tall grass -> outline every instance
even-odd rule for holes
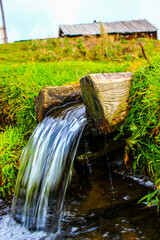
[[[142,173],[149,176],[150,180],[154,182],[156,190],[152,193],[144,197],[142,200],[146,199],[149,204],[155,203],[159,208],[160,202],[160,195],[159,191],[160,187],[160,57],[156,61],[152,61],[152,66],[144,67],[135,72],[131,92],[130,106],[131,108],[127,118],[124,126],[120,128],[122,134],[127,133],[131,136],[127,140],[126,154],[131,153],[134,158],[133,166],[134,170],[138,167]],[[128,156],[125,157],[128,159]]]
[[[155,40],[147,39],[143,39],[127,41],[128,40],[121,39],[114,41],[113,37],[105,33],[102,24],[101,29],[101,36],[99,37],[88,36],[88,37],[73,38],[53,39],[36,40],[25,42],[20,42],[9,44],[0,44],[0,62],[5,64],[33,62],[46,62],[69,61],[80,61],[84,60],[91,61],[115,61],[119,62],[128,61],[136,61],[138,57],[138,59],[143,60],[143,55],[141,49],[139,45],[139,41],[141,41],[146,51],[147,56],[150,57],[153,55],[157,55],[160,51],[160,42]]]
[[[20,129],[16,127],[7,127],[5,132],[1,132],[0,135],[0,196],[4,197],[13,193],[15,184],[15,181],[17,173],[19,167],[19,163],[20,155],[26,141],[25,141],[22,133]]]
[[[157,55],[157,53],[160,53],[160,43],[157,41],[149,39],[141,39],[137,40],[133,39],[129,41],[122,39],[115,41],[114,40],[113,36],[107,34],[105,29],[101,23],[101,37],[92,37],[94,36],[75,38],[53,39],[41,40],[37,40],[33,41],[30,47],[30,53],[32,56],[32,60],[47,62],[60,61],[86,60],[99,61],[116,61],[121,62],[126,60],[129,61],[133,61],[139,59],[143,59],[143,55],[141,49],[139,45],[139,41],[141,41],[146,50],[147,56]]]

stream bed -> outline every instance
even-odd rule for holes
[[[39,240],[66,239],[87,240],[94,239],[98,240],[105,239],[120,240],[118,239],[131,240],[136,239],[156,240],[160,239],[160,218],[157,213],[156,208],[152,207],[148,208],[145,204],[137,204],[138,200],[146,194],[154,190],[151,182],[145,182],[139,178],[130,178],[120,170],[112,164],[110,166],[105,158],[105,161],[102,160],[94,162],[83,169],[84,173],[79,176],[73,176],[72,181],[67,191],[63,213],[61,219],[61,225],[59,233],[55,234],[52,233],[53,222],[48,222],[48,231],[30,231],[13,219],[11,215],[11,206],[12,198],[8,202],[0,199],[0,240]],[[122,161],[118,164],[121,165]]]

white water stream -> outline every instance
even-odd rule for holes
[[[76,153],[80,138],[86,123],[85,110],[84,105],[77,105],[69,108],[63,111],[57,118],[49,117],[45,118],[42,123],[37,126],[32,135],[27,145],[22,154],[20,167],[17,179],[15,193],[12,206],[12,216],[18,221],[22,223],[30,229],[45,229],[47,225],[47,219],[50,218],[54,223],[52,231],[57,232],[60,228],[59,224],[63,201],[71,173],[72,164]]]

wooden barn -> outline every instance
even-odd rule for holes
[[[60,25],[59,28],[59,37],[73,37],[94,35],[95,36],[100,36],[101,32],[102,25],[104,30],[104,31],[110,35],[113,35],[115,39],[120,38],[130,39],[135,38],[141,38],[148,37],[153,39],[157,39],[157,33],[158,29],[153,25],[146,20],[145,19],[143,20],[122,21],[103,23],[102,23],[94,21],[93,23],[87,24],[66,25]]]

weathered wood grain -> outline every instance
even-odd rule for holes
[[[54,108],[58,108],[57,109],[61,106],[65,104],[73,101],[77,101],[77,99],[81,99],[80,88],[79,84],[77,85],[70,85],[64,86],[48,87],[42,88],[35,102],[35,109],[36,115],[38,122],[41,122],[44,118],[47,112]]]
[[[128,102],[133,75],[129,71],[124,73],[114,73],[94,74],[90,74],[81,78],[80,83],[82,98],[87,108],[88,114],[91,115],[98,129],[100,134],[106,134],[112,132],[116,129],[123,123],[128,112]]]

